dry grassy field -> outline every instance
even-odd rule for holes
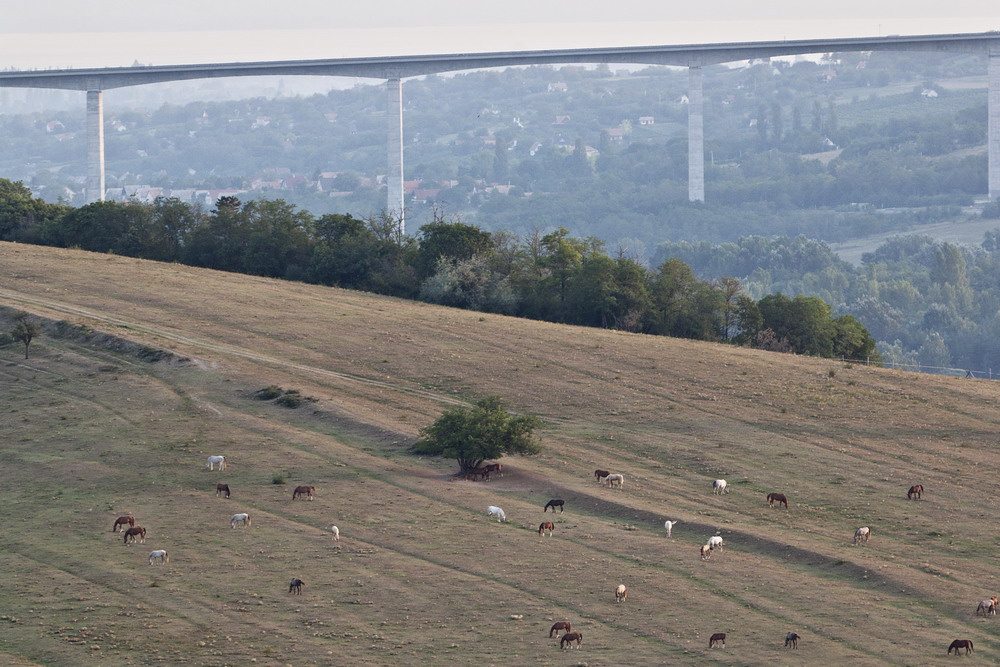
[[[977,661],[1000,662],[999,619],[974,616],[977,601],[1000,591],[997,573],[998,384],[982,380],[940,378],[702,343],[518,320],[345,291],[89,253],[0,243],[0,330],[8,330],[11,309],[28,311],[49,323],[26,360],[16,344],[0,349],[0,507],[0,662],[13,665],[156,664],[236,665],[403,664],[943,664],[952,639],[972,638]],[[455,480],[453,461],[413,457],[407,450],[419,431],[450,406],[493,394],[545,419],[542,456],[504,460],[508,475],[485,483]],[[253,399],[254,391],[270,385],[297,390],[308,399],[296,410]],[[128,511],[149,531],[145,545],[124,545],[111,522]],[[581,648],[563,651],[547,633],[552,622],[566,619],[585,635]],[[621,491],[596,485],[595,467],[625,474]],[[727,546],[701,562],[697,549],[717,532]],[[791,509],[768,509],[764,496],[773,491],[787,494]],[[252,529],[229,529],[229,516],[244,511],[253,515]],[[315,501],[290,500],[298,483],[317,486]],[[212,453],[228,456],[228,470],[209,472],[203,462]],[[542,514],[549,498],[565,498],[565,514]],[[168,565],[147,565],[150,549],[169,550]],[[546,517],[557,524],[553,538],[539,538],[536,527]],[[851,546],[856,527],[872,527],[868,545]],[[485,507],[502,505],[509,522],[488,521]],[[908,502],[905,490],[917,482],[927,489],[923,500]],[[711,481],[727,478],[732,493],[713,496]],[[726,647],[708,650],[708,636],[726,631]],[[613,590],[621,582],[630,588],[627,602],[616,605]],[[782,647],[789,630],[801,635],[797,652]],[[306,582],[301,597],[286,592],[292,576]],[[234,490],[228,501],[213,492],[221,480]],[[667,518],[680,521],[668,540],[661,524]]]

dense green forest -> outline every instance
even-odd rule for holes
[[[763,349],[880,362],[874,339],[852,315],[838,315],[819,297],[768,295],[756,301],[743,293],[737,280],[700,281],[682,260],[668,259],[652,272],[631,258],[608,256],[597,238],[573,238],[566,229],[520,238],[505,232],[492,233],[471,225],[437,219],[424,226],[417,238],[401,235],[399,221],[383,216],[362,220],[347,214],[326,214],[318,218],[279,199],[242,202],[233,196],[220,198],[210,213],[175,199],[158,199],[151,204],[100,202],[74,209],[37,200],[23,184],[0,179],[0,240],[23,241],[191,264],[215,269],[291,279],[365,290],[458,307],[582,325],[749,345]]]

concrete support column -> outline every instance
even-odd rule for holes
[[[387,153],[388,162],[387,167],[387,188],[388,192],[387,207],[387,213],[397,217],[400,227],[400,234],[405,233],[404,208],[404,200],[403,139],[402,86],[401,78],[389,78],[386,83],[387,91],[387,119],[388,124]]]
[[[91,203],[105,200],[105,157],[103,107],[103,90],[88,90],[86,103],[87,115],[86,124],[87,146],[86,203]]]
[[[991,201],[1000,201],[1000,50],[991,49],[988,67],[988,191]]]
[[[704,164],[704,134],[703,111],[703,74],[700,66],[690,66],[689,71],[688,102],[689,181],[689,201],[705,201]]]

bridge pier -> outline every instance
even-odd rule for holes
[[[387,93],[387,121],[388,125],[387,152],[387,214],[396,216],[399,222],[400,234],[405,233],[404,200],[403,139],[402,86],[401,79],[397,77],[388,79],[386,83]]]
[[[105,158],[104,135],[103,90],[88,90],[86,100],[86,126],[88,163],[85,190],[85,196],[86,204],[105,200]]]
[[[991,201],[1000,201],[1000,48],[994,47],[990,49],[988,68],[988,178],[988,191]]]
[[[689,184],[689,201],[705,201],[704,166],[704,135],[703,112],[703,75],[701,66],[689,66],[689,74],[688,97],[688,123],[689,171],[688,176]]]

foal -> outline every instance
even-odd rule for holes
[[[786,636],[785,641],[785,648],[790,647],[797,650],[797,642],[800,636],[793,632],[789,632]]]
[[[137,540],[138,535],[138,543],[144,543],[146,535],[146,528],[139,526],[127,528],[124,533],[124,543],[127,544],[131,541],[134,544]]]
[[[554,526],[553,522],[544,522],[539,525],[538,532],[539,536],[542,536],[544,532],[547,532],[550,537],[554,530]]]

